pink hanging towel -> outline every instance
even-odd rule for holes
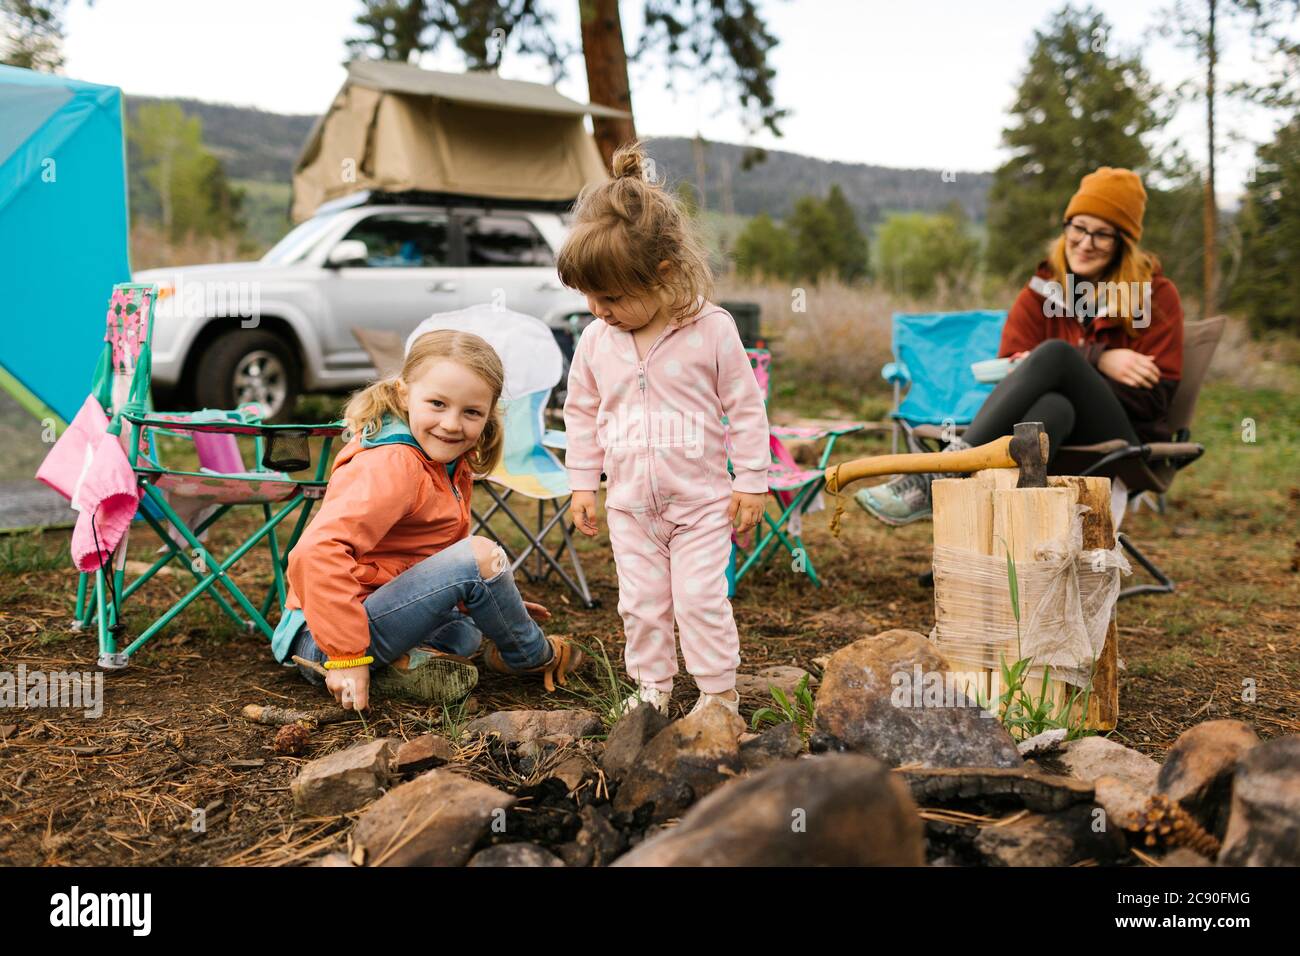
[[[91,464],[75,493],[80,511],[72,536],[71,550],[74,563],[80,572],[94,572],[106,563],[129,528],[141,498],[135,475],[116,436],[106,435],[95,449]]]
[[[35,477],[72,501],[78,482],[89,467],[95,450],[107,429],[108,419],[98,402],[93,396],[89,396],[71,423],[51,449],[38,470]]]

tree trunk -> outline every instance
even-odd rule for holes
[[[1203,219],[1204,240],[1203,273],[1203,319],[1216,315],[1218,302],[1217,247],[1217,211],[1215,177],[1215,129],[1214,116],[1215,94],[1215,72],[1217,60],[1216,19],[1216,0],[1208,0],[1209,13],[1207,37],[1207,86],[1206,90],[1207,106],[1208,164],[1204,196]]]
[[[579,0],[582,39],[590,102],[632,113],[626,57],[617,0]],[[595,138],[607,168],[611,163],[614,152],[620,146],[636,139],[634,124],[630,115],[625,119],[593,117],[593,127]]]

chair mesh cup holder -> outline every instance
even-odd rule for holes
[[[310,457],[308,441],[309,430],[286,429],[278,431],[266,439],[262,460],[263,466],[273,471],[292,472],[306,470],[310,465]]]

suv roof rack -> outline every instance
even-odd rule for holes
[[[493,198],[478,196],[413,190],[403,191],[385,191],[361,190],[325,203],[317,208],[316,214],[350,208],[361,205],[413,205],[466,208],[491,212],[498,210],[519,210],[549,212],[563,214],[571,212],[575,200],[544,200]]]

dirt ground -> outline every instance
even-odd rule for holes
[[[380,700],[366,718],[320,728],[303,758],[277,757],[269,747],[275,730],[243,719],[240,708],[251,703],[309,707],[325,703],[324,694],[273,662],[265,639],[238,631],[209,600],[192,606],[123,670],[106,676],[103,715],[93,720],[71,710],[0,710],[0,863],[22,865],[293,864],[342,846],[347,819],[305,819],[294,814],[288,785],[303,761],[373,734],[405,738],[448,728],[440,711]],[[1224,388],[1204,400],[1200,437],[1212,452],[1177,481],[1165,515],[1146,508],[1127,517],[1123,528],[1179,582],[1175,595],[1140,597],[1119,605],[1120,721],[1113,738],[1159,759],[1182,730],[1206,719],[1240,718],[1268,737],[1300,731],[1300,572],[1300,485],[1294,453],[1296,398]],[[829,510],[809,517],[804,540],[825,584],[818,589],[780,557],[741,583],[734,605],[742,641],[743,672],[782,663],[816,670],[813,659],[865,635],[896,627],[930,631],[934,593],[917,582],[929,559],[930,524],[891,530],[865,518],[850,501],[839,539],[827,531]],[[68,629],[77,578],[67,567],[67,532],[0,539],[0,659],[6,668],[94,671],[95,639]],[[599,609],[578,610],[555,584],[520,583],[526,597],[548,605],[556,613],[550,629],[602,644],[622,660],[616,584],[605,535],[580,547]],[[480,710],[590,706],[592,702],[562,691],[549,696],[535,683],[485,673],[475,694]],[[135,634],[189,587],[176,574],[141,592],[126,620]],[[237,579],[261,599],[269,564],[260,551],[241,563]],[[879,437],[844,442],[838,460],[885,450]],[[1261,438],[1244,445],[1235,429],[1254,404]],[[696,692],[683,667],[674,696],[675,707],[690,707]],[[131,557],[143,560],[150,552],[143,532],[138,532]],[[191,831],[193,809],[206,809],[206,832]],[[214,550],[227,551],[235,535],[217,532]],[[746,716],[761,702],[748,700]]]

